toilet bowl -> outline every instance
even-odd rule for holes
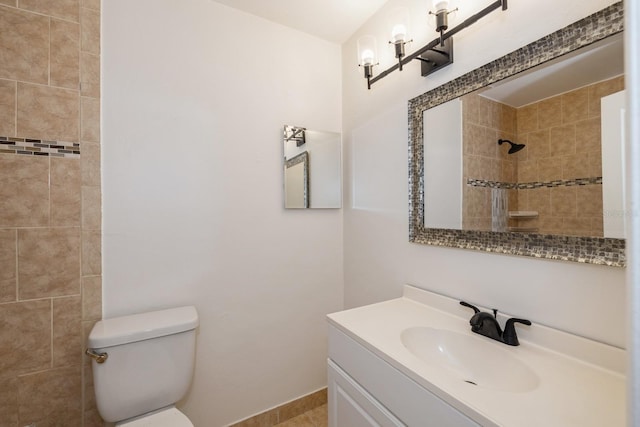
[[[104,421],[115,422],[116,426],[139,427],[147,426],[160,427],[194,427],[187,417],[174,406],[186,395],[191,383],[195,364],[196,332],[199,323],[196,307],[188,306],[107,319],[97,322],[89,335],[87,353],[93,359],[92,366],[97,407]]]

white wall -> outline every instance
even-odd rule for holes
[[[627,380],[628,426],[634,426],[640,424],[640,119],[640,54],[640,4],[632,0],[625,2],[625,46],[627,54],[625,64],[625,71],[627,75],[627,125],[626,132],[627,138],[626,153],[628,153],[627,162],[627,195],[626,199],[627,207],[630,213],[630,220],[627,228],[630,237],[627,247],[627,254],[630,258],[629,267],[627,271],[629,332],[628,333],[628,363]]]
[[[424,152],[424,159],[437,159],[437,161],[424,166],[424,198],[426,202],[424,208],[425,226],[431,228],[439,228],[462,229],[463,207],[463,198],[462,194],[463,184],[463,106],[461,100],[454,100],[424,111],[423,118],[425,125],[423,130]]]
[[[343,116],[346,178],[344,227],[345,305],[351,307],[400,296],[403,283],[409,283],[482,305],[495,307],[504,312],[620,346],[625,344],[625,269],[484,253],[458,249],[427,246],[408,243],[407,101],[412,98],[607,6],[614,2],[609,0],[571,1],[510,1],[507,12],[497,11],[455,36],[455,64],[424,78],[420,76],[418,60],[411,63],[401,72],[395,72],[373,85],[369,91],[357,65],[356,42],[361,35],[372,33],[378,37],[381,65],[374,70],[377,74],[393,63],[391,47],[387,49],[386,42],[391,24],[386,18],[392,8],[402,4],[409,5],[415,18],[410,27],[420,31],[412,37],[417,41],[407,49],[409,53],[434,38],[435,32],[425,25],[424,0],[391,0],[343,46]],[[474,2],[473,13],[490,1]]]
[[[602,151],[603,219],[604,237],[624,238],[626,234],[625,227],[625,168],[625,134],[626,92],[624,90],[601,98],[601,137]]]
[[[310,208],[323,208],[342,207],[342,195],[341,186],[342,168],[341,170],[342,145],[341,134],[331,132],[308,130],[306,134],[309,155],[310,181]]]
[[[337,132],[341,131],[341,47],[206,0],[110,0],[103,3],[103,75],[104,312],[106,317],[191,303],[197,307],[201,320],[194,385],[183,407],[196,426],[223,426],[326,386],[326,313],[342,308],[342,210],[283,210],[282,127],[287,123]]]

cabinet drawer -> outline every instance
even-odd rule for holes
[[[402,423],[396,418],[333,362],[328,360],[329,427],[405,427]]]
[[[360,386],[396,418],[404,424],[410,427],[478,427],[478,424],[408,377],[385,361],[331,325],[329,331],[329,358]]]

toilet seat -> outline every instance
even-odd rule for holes
[[[116,424],[116,427],[194,427],[190,420],[184,414],[174,407],[170,407],[170,408],[159,411],[145,416],[139,417],[133,420],[121,422]]]

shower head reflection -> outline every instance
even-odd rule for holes
[[[501,145],[506,142],[510,144],[511,146],[508,152],[508,154],[513,154],[525,148],[525,144],[523,144],[513,143],[512,141],[504,139],[499,139],[497,144]]]

